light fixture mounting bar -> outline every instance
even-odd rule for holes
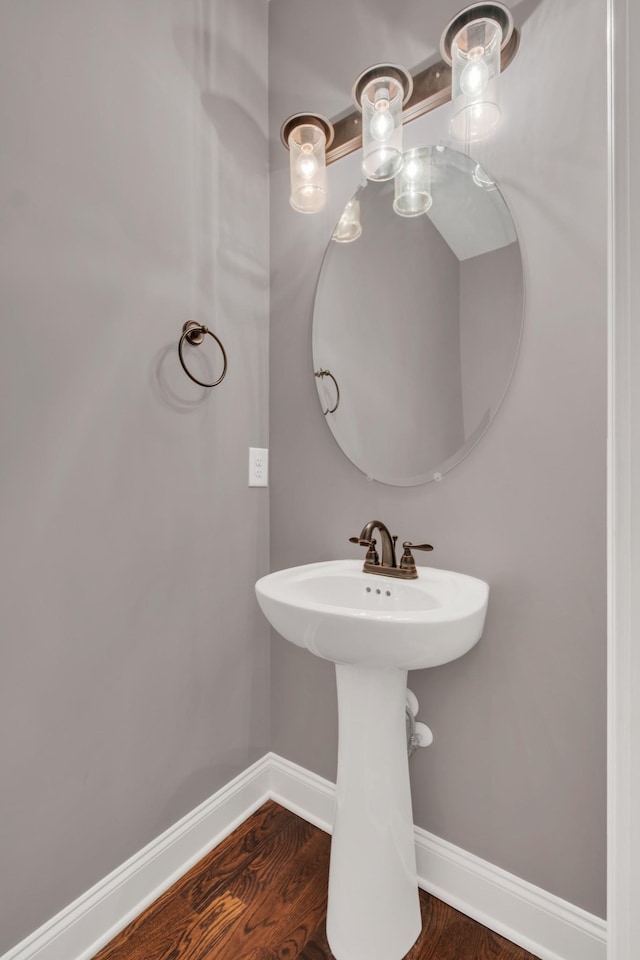
[[[442,60],[416,73],[411,74],[413,81],[413,91],[403,110],[403,123],[409,122],[428,113],[451,100],[451,67]],[[361,128],[362,124],[362,116],[359,110],[354,110],[344,117],[332,121],[334,132],[333,142],[326,152],[326,160],[327,166],[361,148],[362,144]],[[518,30],[514,28],[509,39],[501,51],[501,71],[504,71],[514,58],[518,48],[520,36]]]

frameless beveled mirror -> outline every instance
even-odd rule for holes
[[[369,477],[391,485],[416,485],[439,477],[460,461],[480,439],[494,417],[511,379],[520,341],[523,319],[523,270],[515,226],[504,199],[490,175],[469,156],[442,146],[419,148],[404,156],[410,187],[391,181],[366,183],[348,203],[326,251],[316,291],[312,341],[314,369],[320,402],[327,423],[344,454]]]

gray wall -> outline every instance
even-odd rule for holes
[[[2,633],[0,684],[0,953],[27,934],[260,756],[269,746],[269,632],[254,602],[253,583],[268,565],[268,491],[247,488],[247,446],[267,444],[268,283],[266,77],[267,6],[264,0],[109,0],[6,0],[0,6],[0,231],[2,438],[0,514]],[[182,323],[191,316],[206,322],[222,337],[229,354],[228,378],[213,392],[191,385],[179,367],[176,346]],[[193,358],[201,373],[214,364]]]
[[[485,637],[460,661],[409,676],[421,704],[420,716],[433,727],[436,742],[411,760],[415,820],[419,825],[598,915],[605,911],[605,599],[606,219],[605,4],[599,0],[525,0],[514,9],[523,26],[520,53],[503,77],[505,123],[491,142],[474,153],[499,180],[513,214],[522,246],[527,297],[524,337],[514,379],[504,404],[483,440],[442,482],[406,489],[368,482],[342,454],[326,426],[317,399],[310,354],[310,320],[319,265],[337,215],[359,181],[357,156],[329,167],[330,206],[316,218],[297,215],[288,207],[287,155],[278,142],[279,125],[287,115],[308,109],[334,116],[348,107],[352,81],[364,67],[383,60],[414,66],[433,56],[443,26],[459,7],[459,0],[409,0],[390,9],[387,3],[345,4],[340,0],[270,0],[271,241],[272,284],[271,355],[271,539],[273,568],[360,553],[346,542],[367,520],[378,516],[403,538],[434,542],[433,565],[481,576],[492,585]],[[330,778],[335,777],[337,728],[333,667],[275,636],[272,648],[272,725],[274,750]],[[447,140],[448,107],[406,128],[408,145]]]
[[[499,405],[512,372],[521,334],[522,310],[515,311],[513,306],[523,300],[523,284],[521,251],[518,243],[513,243],[464,260],[460,264],[459,314],[460,318],[460,356],[464,435],[469,438],[486,412],[492,417]],[[483,350],[484,343],[490,343],[491,350]]]

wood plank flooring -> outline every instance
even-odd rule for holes
[[[334,960],[325,936],[325,928],[330,836],[269,800],[95,956],[94,960]],[[423,932],[405,960],[538,960],[532,955],[421,890]]]

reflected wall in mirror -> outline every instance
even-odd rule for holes
[[[405,170],[409,169],[409,186],[370,182],[359,189],[345,209],[350,218],[357,209],[360,229],[346,230],[340,221],[325,253],[316,294],[313,323],[313,360],[319,397],[325,419],[342,450],[359,469],[372,478],[391,485],[416,485],[438,477],[459,462],[482,436],[497,411],[511,378],[521,336],[523,317],[523,271],[516,229],[506,204],[490,175],[468,156],[442,146],[421,148],[405,153]],[[412,182],[429,197],[407,197]]]

